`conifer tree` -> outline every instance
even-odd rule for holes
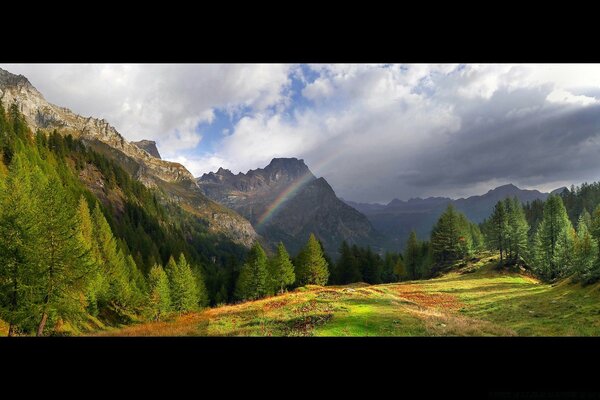
[[[563,275],[571,270],[573,247],[574,231],[560,196],[550,195],[547,199],[544,205],[543,219],[539,225],[536,235],[535,242],[536,246],[535,251],[536,270],[544,279],[553,280]]]
[[[336,275],[333,280],[333,283],[338,284],[347,284],[361,281],[362,278],[357,259],[356,258],[347,242],[343,241],[340,248],[340,257],[337,262],[334,269]]]
[[[293,284],[296,278],[295,276],[294,267],[290,259],[288,252],[281,241],[278,245],[276,253],[269,262],[269,272],[271,283],[273,290],[283,294],[285,288]]]
[[[177,263],[171,256],[165,269],[168,277],[170,286],[171,302],[173,310],[181,313],[190,311],[196,308],[199,300],[198,291],[196,284],[196,280],[188,263],[183,254],[181,254]]]
[[[582,214],[579,219],[578,224],[577,235],[574,246],[575,271],[578,276],[585,284],[596,280],[599,274],[598,267],[598,244],[589,231],[586,221],[586,217]]]
[[[471,241],[469,229],[469,222],[461,213],[457,212],[452,204],[449,204],[447,208],[437,221],[432,230],[431,237],[431,245],[434,261],[441,263],[451,262],[462,258],[469,254],[471,250]]]
[[[404,262],[403,264],[406,269],[406,273],[409,280],[418,279],[419,275],[419,269],[421,262],[421,249],[420,244],[417,238],[416,232],[412,230],[407,241],[407,242],[403,257]]]
[[[167,275],[160,265],[155,264],[151,269],[149,273],[148,285],[149,287],[149,306],[148,308],[152,319],[157,320],[168,314],[171,308],[170,287]]]
[[[519,258],[523,257],[527,253],[528,243],[528,236],[529,226],[526,220],[523,208],[517,197],[511,199],[507,198],[505,201],[505,206],[507,221],[506,239],[509,251],[508,255],[514,262],[518,262]]]
[[[34,299],[28,287],[35,283],[37,278],[33,260],[36,254],[32,252],[31,244],[38,235],[34,221],[35,214],[32,208],[30,180],[30,171],[22,160],[18,156],[13,158],[6,181],[0,191],[0,318],[9,324],[8,336],[13,336],[24,321],[31,315]]]
[[[234,296],[237,300],[255,300],[268,294],[268,274],[267,257],[263,249],[259,243],[255,242],[251,249],[245,262],[241,269],[236,285]]]
[[[37,250],[39,254],[38,264],[40,281],[39,292],[41,299],[39,306],[40,320],[37,331],[38,336],[43,335],[50,314],[56,319],[74,319],[81,318],[85,311],[85,303],[81,302],[81,297],[85,292],[88,274],[92,267],[90,242],[83,235],[81,226],[66,199],[67,195],[59,178],[52,176],[39,193],[39,223],[40,235],[36,238]],[[88,221],[80,221],[87,224]]]
[[[296,279],[300,285],[314,284],[317,285],[324,285],[327,283],[329,276],[328,264],[323,255],[322,249],[314,234],[311,234],[306,245],[298,255],[296,269]]]
[[[508,225],[508,219],[505,205],[503,201],[498,201],[494,208],[491,218],[490,225],[490,236],[489,241],[493,248],[500,251],[500,265],[504,265],[504,259],[506,255],[507,247]]]

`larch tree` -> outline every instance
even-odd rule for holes
[[[421,247],[419,242],[417,238],[416,232],[412,230],[407,241],[406,247],[403,256],[403,265],[405,268],[408,279],[411,280],[418,279],[420,270],[421,256]]]
[[[171,299],[171,303],[173,310],[182,313],[190,311],[196,308],[198,304],[198,292],[196,284],[196,279],[193,274],[191,268],[183,254],[181,254],[177,263],[171,256],[165,269],[169,279]]]
[[[317,285],[326,285],[329,275],[328,264],[323,255],[322,249],[314,234],[311,233],[306,246],[302,249],[297,258],[296,273],[296,279],[300,285],[314,284]]]
[[[508,218],[506,208],[504,202],[498,201],[495,206],[490,221],[490,236],[489,241],[493,248],[500,251],[500,264],[503,266],[507,248],[508,224]]]
[[[37,261],[40,275],[39,290],[40,299],[39,308],[40,320],[37,330],[37,336],[43,335],[49,316],[59,319],[74,319],[81,318],[85,312],[85,304],[82,300],[86,287],[86,280],[92,267],[90,243],[83,236],[81,223],[78,222],[73,210],[65,200],[68,196],[59,178],[52,176],[41,190],[39,194],[39,224],[40,234],[36,241],[39,257]]]
[[[575,267],[575,272],[579,278],[585,283],[588,283],[594,281],[598,278],[598,244],[589,231],[584,214],[582,214],[578,220],[577,235],[574,246],[575,259],[574,263]]]
[[[234,296],[237,300],[255,300],[268,294],[268,262],[267,257],[263,249],[259,243],[255,242],[250,251],[240,271],[235,287]]]
[[[282,294],[286,288],[294,283],[296,278],[295,276],[294,267],[291,261],[288,253],[284,245],[280,242],[278,245],[276,253],[269,261],[269,273],[272,289]]]
[[[505,206],[507,217],[507,240],[509,252],[509,256],[513,262],[518,262],[520,258],[524,256],[527,252],[528,246],[528,236],[529,226],[527,222],[523,208],[517,197],[511,198],[513,199],[507,198],[505,201]]]
[[[168,314],[171,309],[170,287],[167,275],[161,266],[156,263],[150,270],[148,279],[149,293],[149,299],[148,310],[152,319],[157,320]]]
[[[545,202],[544,207],[543,218],[536,233],[535,244],[536,244],[535,255],[536,264],[534,267],[543,278],[549,280],[553,280],[567,273],[571,268],[570,262],[573,251],[573,247],[574,231],[561,198],[555,195],[550,195]]]
[[[0,318],[9,324],[8,336],[13,336],[24,321],[31,315],[34,299],[29,288],[36,280],[36,273],[33,261],[35,254],[32,250],[31,244],[38,235],[34,221],[35,214],[32,208],[30,180],[31,175],[29,170],[21,158],[17,156],[12,159],[9,173],[0,191]]]

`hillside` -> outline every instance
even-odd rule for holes
[[[221,168],[216,172],[207,173],[197,179],[201,191],[209,198],[227,207],[234,209],[250,221],[258,233],[273,247],[281,240],[290,252],[297,253],[312,232],[321,240],[327,252],[335,258],[341,242],[345,240],[350,244],[369,245],[378,249],[382,239],[365,216],[339,199],[333,189],[323,177],[319,178],[315,177],[303,160],[292,158],[274,158],[266,167],[235,174],[228,170]]]
[[[301,288],[293,292],[252,302],[219,307],[177,317],[170,321],[142,324],[100,333],[106,335],[145,336],[149,335],[170,336],[190,335],[217,336],[470,336],[571,336],[600,334],[600,321],[595,317],[600,311],[600,293],[597,285],[585,287],[564,282],[552,285],[542,283],[524,273],[493,270],[498,257],[487,254],[484,258],[468,263],[441,277],[429,280],[369,286],[365,284],[342,286]]]

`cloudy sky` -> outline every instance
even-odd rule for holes
[[[394,198],[406,199],[436,195],[456,197],[485,193],[488,189],[510,182],[522,187],[549,190],[562,186],[600,179],[600,65],[448,65],[357,65],[335,64],[301,65],[254,64],[204,65],[25,65],[5,64],[0,67],[24,75],[53,103],[68,107],[81,115],[105,118],[129,140],[151,139],[156,141],[163,158],[183,163],[196,177],[222,166],[236,172],[266,166],[273,157],[302,157],[316,175],[325,177],[342,198],[364,202],[387,202]]]

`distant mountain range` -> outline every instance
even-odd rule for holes
[[[197,181],[200,188],[205,195],[215,201],[237,211],[251,222],[257,232],[272,246],[281,240],[291,253],[297,253],[306,242],[310,233],[314,233],[322,242],[326,250],[334,258],[343,239],[352,244],[369,245],[378,250],[383,238],[376,233],[368,219],[358,211],[340,200],[325,179],[315,177],[303,161],[296,158],[274,158],[266,167],[235,174],[228,170],[221,168],[216,172],[212,172],[202,175]]]
[[[442,197],[416,198],[405,201],[395,199],[386,205],[381,204],[361,203],[343,200],[349,205],[366,215],[375,229],[382,233],[387,238],[383,245],[389,249],[398,249],[403,248],[410,231],[414,229],[420,239],[425,239],[429,237],[431,229],[448,204],[452,203],[455,207],[466,215],[473,222],[480,223],[491,214],[494,206],[498,201],[508,197],[516,197],[523,203],[538,199],[545,200],[549,194],[534,190],[521,189],[512,184],[507,184],[488,191],[486,194],[457,199]],[[555,190],[550,193],[559,193],[568,189],[564,187]]]

